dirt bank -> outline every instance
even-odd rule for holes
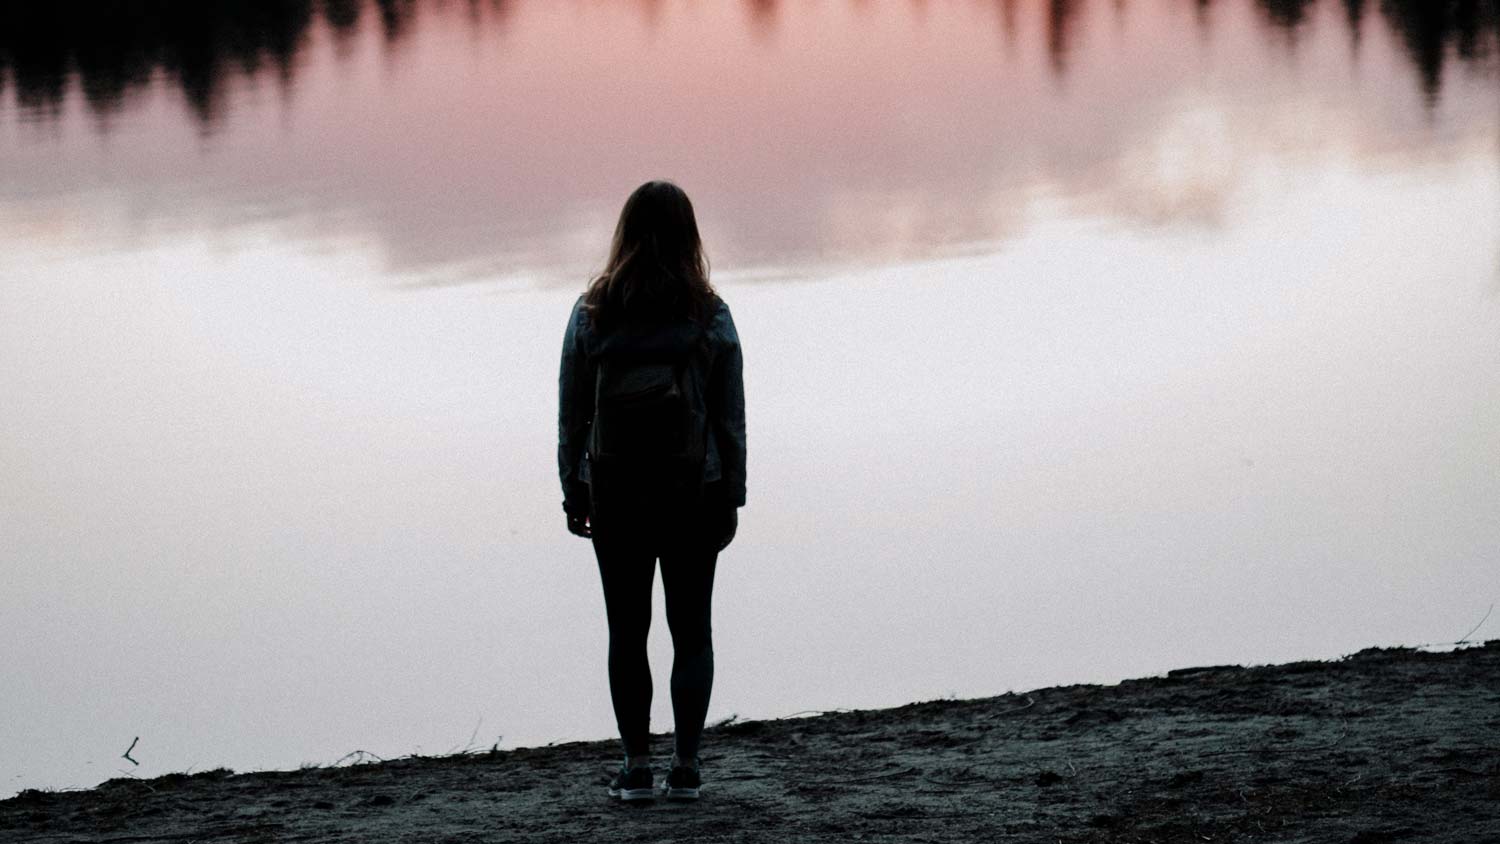
[[[603,794],[617,746],[603,741],[453,757],[413,758],[336,768],[231,775],[225,772],[114,780],[88,792],[27,792],[0,803],[0,842],[308,842],[777,841],[1348,842],[1352,844],[1403,841],[1500,842],[1500,644],[1499,640],[1457,651],[1368,650],[1339,661],[1247,668],[1196,668],[1110,686],[1068,686],[971,701],[941,701],[780,721],[732,723],[712,729],[705,756],[706,796],[697,804],[620,805]]]

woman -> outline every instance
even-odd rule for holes
[[[612,702],[626,757],[608,793],[625,800],[651,800],[657,793],[651,767],[649,724],[652,685],[646,647],[655,567],[660,560],[668,623],[674,645],[671,692],[676,731],[671,769],[661,789],[669,799],[697,799],[699,791],[698,751],[713,680],[710,608],[716,558],[736,534],[738,508],[744,504],[746,450],[741,351],[728,306],[713,291],[691,202],[679,186],[654,180],[633,191],[622,209],[604,269],[575,304],[564,338],[560,376],[558,459],[569,531],[592,540],[603,585],[609,628],[608,668]]]

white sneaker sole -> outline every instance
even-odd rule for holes
[[[655,787],[651,788],[625,789],[609,789],[608,793],[610,797],[619,799],[627,802],[631,801],[654,800],[657,793]]]
[[[699,799],[699,788],[667,788],[664,793],[667,800],[695,800]]]

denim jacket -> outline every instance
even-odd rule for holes
[[[708,414],[708,435],[703,484],[729,506],[744,506],[745,500],[746,432],[741,348],[729,307],[716,297],[713,314],[706,328],[705,337],[708,353],[694,364],[707,370],[696,374],[702,387]],[[572,515],[589,513],[589,462],[587,447],[594,408],[595,369],[594,356],[601,339],[593,328],[581,296],[574,305],[564,336],[559,381],[558,464],[564,497],[563,508]]]

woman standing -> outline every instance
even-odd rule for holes
[[[660,560],[668,624],[675,649],[670,688],[676,728],[673,760],[662,790],[669,799],[697,799],[700,786],[698,751],[712,685],[711,596],[717,556],[735,536],[738,508],[744,504],[746,449],[741,351],[730,311],[711,286],[692,204],[679,186],[655,180],[639,187],[626,201],[613,236],[606,267],[576,302],[564,336],[560,380],[558,459],[569,531],[593,541],[603,586],[609,629],[608,665],[612,702],[626,757],[608,793],[625,800],[653,799],[657,790],[651,767],[649,721],[652,687],[646,647],[655,567]]]

